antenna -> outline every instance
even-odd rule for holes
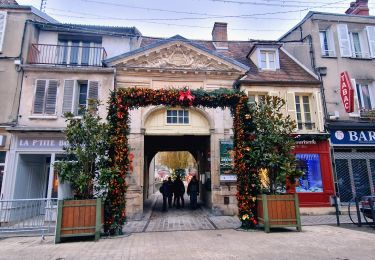
[[[47,0],[41,0],[40,9],[40,11],[45,12],[46,4],[47,4]]]

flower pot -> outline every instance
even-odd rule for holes
[[[298,197],[297,194],[291,194],[269,195],[263,194],[257,196],[257,204],[258,220],[259,224],[264,226],[265,232],[269,233],[271,228],[282,227],[296,227],[298,231],[302,231],[301,226]]]
[[[104,221],[104,207],[101,198],[96,199],[82,200],[58,200],[58,206],[56,227],[55,236],[55,243],[60,243],[62,238],[82,237],[93,236],[97,241],[100,237],[100,232]]]

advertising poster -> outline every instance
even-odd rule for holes
[[[234,181],[236,180],[236,176],[233,171],[234,165],[234,158],[233,141],[231,140],[221,140],[220,143],[220,180],[223,181]]]

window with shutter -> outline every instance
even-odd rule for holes
[[[366,28],[368,40],[370,51],[370,53],[372,58],[375,58],[375,27],[373,26],[367,26]]]
[[[63,103],[62,110],[63,114],[68,112],[72,113],[77,116],[82,114],[83,110],[88,108],[89,103],[90,104],[89,100],[98,100],[99,85],[99,81],[93,81],[81,80],[77,81],[73,80],[65,80],[64,87]]]
[[[4,51],[3,50],[3,45],[5,34],[6,21],[7,13],[5,12],[1,12],[0,10],[0,52]]]
[[[74,108],[73,106],[74,102],[73,97],[74,99],[74,91],[75,81],[73,80],[65,80],[64,85],[63,103],[62,108],[62,112],[63,114],[68,113],[72,113],[74,112]]]
[[[49,80],[48,85],[48,87],[46,95],[45,108],[44,113],[50,115],[54,115],[56,112],[56,104],[58,85],[58,81],[56,80]]]
[[[338,24],[337,27],[338,36],[340,48],[340,53],[342,57],[351,57],[352,55],[350,39],[348,31],[348,28],[346,24]]]
[[[36,114],[43,114],[44,110],[45,93],[47,80],[37,80],[36,82],[36,86],[34,100],[33,113]]]
[[[33,109],[33,113],[43,115],[43,114],[48,115],[54,115],[56,112],[56,105],[58,85],[59,82],[56,80],[37,80],[36,83],[34,102]]]

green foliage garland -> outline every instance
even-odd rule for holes
[[[253,228],[256,224],[256,208],[255,199],[260,190],[258,175],[251,158],[248,154],[250,145],[250,139],[254,137],[254,127],[249,109],[247,105],[247,96],[243,93],[234,90],[222,89],[208,92],[202,89],[195,90],[181,89],[158,89],[138,88],[132,88],[120,89],[112,93],[109,102],[108,122],[110,126],[109,134],[112,136],[113,147],[110,154],[113,159],[113,163],[112,167],[117,170],[117,174],[112,176],[108,190],[105,223],[106,229],[113,233],[118,233],[125,222],[126,216],[126,211],[125,198],[127,187],[125,177],[129,170],[129,162],[128,158],[129,152],[128,136],[130,119],[129,114],[129,110],[141,107],[162,105],[172,107],[185,107],[230,108],[234,119],[234,134],[235,156],[234,161],[235,165],[234,170],[237,175],[238,191],[237,195],[240,219],[244,228]]]

